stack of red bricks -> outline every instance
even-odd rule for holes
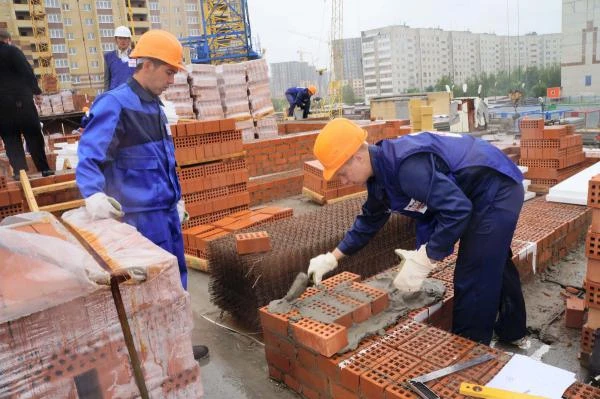
[[[209,247],[211,242],[215,240],[237,231],[293,216],[293,209],[271,206],[253,210],[245,210],[236,212],[209,224],[202,224],[192,227],[184,229],[183,233],[185,253],[203,259],[210,259]]]
[[[575,134],[575,125],[564,125],[544,126],[544,119],[524,119],[520,121],[521,140],[520,145],[521,150],[520,165],[528,167],[528,171],[524,176],[531,181],[530,190],[539,193],[545,193],[552,186],[570,177],[580,171],[584,166],[585,156],[582,145],[582,136]]]
[[[322,201],[318,201],[323,204],[333,199],[346,196],[352,194],[365,191],[366,187],[361,185],[357,185],[349,184],[343,185],[341,181],[337,178],[327,181],[325,180],[323,175],[324,167],[317,159],[313,161],[308,161],[304,163],[304,174],[303,187],[313,193],[317,194],[322,197]]]
[[[7,178],[4,176],[0,176],[0,221],[6,217],[21,213],[24,211],[23,204],[23,197],[20,188],[16,182],[7,182]]]
[[[55,144],[61,144],[63,143],[68,144],[72,144],[77,142],[81,139],[81,134],[77,133],[72,134],[48,137],[47,141],[50,151],[58,150],[58,146]]]
[[[385,126],[383,128],[383,133],[385,137],[403,136],[412,132],[412,127],[409,119],[398,119],[396,120],[389,120],[385,122]]]
[[[179,167],[177,171],[182,190],[182,196],[186,204],[186,209],[189,214],[190,218],[185,227],[192,227],[215,221],[231,213],[248,209],[249,195],[247,186],[248,180],[248,171],[244,157],[240,130],[235,130],[235,121],[231,118],[211,121],[198,121],[176,124],[171,126],[175,148],[175,155]]]
[[[594,341],[594,333],[596,329],[600,328],[600,175],[596,175],[589,181],[588,192],[588,205],[591,209],[592,213],[592,222],[587,234],[585,250],[588,259],[587,270],[584,285],[586,289],[585,301],[585,306],[588,311],[587,321],[582,329],[581,348],[581,360],[585,363],[592,351]]]
[[[268,307],[261,308],[260,313],[270,377],[285,384],[306,398],[375,398],[404,399],[418,397],[403,386],[405,380],[487,353],[495,354],[496,358],[463,371],[427,384],[442,398],[465,398],[457,392],[461,381],[468,381],[483,384],[487,383],[510,359],[508,355],[491,348],[454,335],[443,330],[414,321],[407,317],[401,318],[397,324],[387,328],[384,335],[363,339],[357,349],[340,355],[336,354],[348,344],[347,329],[352,323],[359,323],[385,310],[389,300],[388,294],[358,281],[361,277],[347,271],[324,281],[323,285],[332,293],[334,288],[341,283],[351,282],[351,289],[361,290],[370,302],[361,302],[338,293],[334,294],[353,306],[344,314],[328,307],[325,303],[321,304],[321,310],[335,317],[335,322],[327,324],[299,315],[296,309],[286,314],[269,313]],[[316,290],[309,287],[299,299],[304,299],[315,294]]]

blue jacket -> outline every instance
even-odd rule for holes
[[[111,90],[126,82],[133,74],[135,70],[135,65],[136,61],[134,59],[130,59],[124,62],[120,59],[116,50],[104,53],[105,71],[104,87],[105,91]]]
[[[454,245],[470,223],[475,223],[493,200],[497,184],[521,184],[523,177],[516,165],[498,149],[484,141],[470,136],[449,133],[441,134],[425,132],[390,140],[384,140],[369,148],[373,175],[367,182],[368,196],[359,216],[338,247],[344,254],[351,255],[363,247],[387,221],[392,211],[416,218],[418,244],[427,243],[428,256],[435,260],[441,260],[452,252]]]
[[[295,101],[292,104],[290,101],[290,105],[304,107],[309,104],[310,104],[310,100],[311,96],[307,88],[299,87],[291,87],[285,91],[286,96],[291,95]]]
[[[131,78],[126,84],[103,94],[95,100],[90,111],[90,118],[79,143],[78,152],[79,161],[76,170],[76,180],[82,195],[86,198],[98,192],[103,192],[120,202],[125,213],[169,209],[173,209],[182,195],[175,169],[174,147],[166,117],[160,106],[159,98],[144,90],[135,79]]]

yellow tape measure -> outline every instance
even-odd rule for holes
[[[491,388],[467,382],[462,382],[458,393],[476,398],[491,399],[549,399],[549,398],[540,396],[520,393],[495,388]]]

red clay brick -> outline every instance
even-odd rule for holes
[[[293,336],[298,343],[323,355],[329,357],[345,347],[348,343],[347,332],[345,327],[337,324],[327,324],[304,318],[291,324]]]
[[[353,281],[357,282],[360,281],[361,277],[360,275],[346,271],[335,275],[322,281],[321,284],[329,289],[333,289],[338,285],[343,282],[349,281]]]
[[[308,386],[307,385],[303,385],[302,388],[302,395],[308,399],[320,399],[322,396],[316,391],[312,389]]]
[[[237,251],[239,255],[266,252],[271,250],[271,244],[269,234],[265,231],[261,231],[257,232],[253,232],[247,233],[235,234]]]
[[[565,319],[566,327],[573,328],[580,328],[583,326],[584,318],[585,301],[583,299],[571,296],[566,299],[566,315]]]
[[[360,392],[362,396],[371,399],[384,399],[385,395],[385,388],[393,382],[385,375],[374,370],[368,370],[360,375]]]
[[[318,355],[309,350],[302,347],[297,347],[297,361],[304,367],[309,370],[318,370],[317,359]]]
[[[588,191],[587,204],[589,207],[600,208],[600,175],[596,175],[590,179],[588,187]]]
[[[427,327],[427,328],[411,338],[399,347],[400,350],[416,356],[422,356],[439,345],[443,342],[449,340],[452,334],[442,330],[432,327]]]
[[[428,360],[428,361],[441,367],[445,367],[455,363],[476,345],[476,343],[468,339],[457,336],[451,336],[449,340],[444,341],[423,355],[423,359]]]
[[[358,391],[360,378],[361,374],[395,354],[398,353],[391,348],[379,343],[375,343],[359,351],[354,355],[338,364],[341,370],[340,371],[340,381],[341,385],[353,391]]]
[[[388,330],[385,335],[382,339],[382,343],[383,343],[393,348],[397,349],[403,344],[426,327],[425,325],[406,318],[401,322],[394,327]]]
[[[283,372],[275,367],[274,365],[269,364],[268,367],[269,373],[269,377],[279,382],[282,382],[283,380]]]
[[[291,369],[291,363],[290,359],[281,354],[278,350],[265,346],[265,352],[267,364],[271,365],[285,373],[288,373]]]
[[[337,384],[332,382],[333,383],[330,383],[332,398],[335,399],[359,399],[359,397],[355,391],[350,391],[343,387]]]
[[[288,374],[285,374],[284,378],[284,382],[289,388],[298,393],[301,393],[302,387],[298,380]]]
[[[314,390],[318,392],[327,392],[328,382],[326,376],[322,374],[316,374],[317,370],[310,371],[300,365],[296,363],[291,373],[298,381],[301,385],[305,387],[309,387]]]
[[[278,314],[269,312],[267,306],[266,306],[259,309],[259,313],[262,327],[263,331],[268,330],[275,334],[285,337],[288,335],[288,325],[289,317],[299,314],[295,310],[289,313],[285,314]]]
[[[389,303],[389,295],[385,292],[364,284],[353,282],[350,288],[354,290],[360,291],[368,296],[371,300],[371,313],[374,315],[380,313],[388,307]]]

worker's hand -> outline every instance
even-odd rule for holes
[[[338,263],[336,258],[331,252],[327,252],[329,253],[319,255],[311,259],[309,264],[308,273],[308,278],[313,280],[314,284],[316,285],[320,284],[322,279],[323,275],[333,270],[337,267]]]
[[[435,268],[435,263],[428,258],[426,251],[426,245],[422,245],[418,250],[411,250],[396,249],[395,253],[403,259],[401,269],[395,278],[393,283],[396,288],[403,292],[415,292],[420,290],[425,279],[431,271]]]
[[[189,215],[187,211],[185,209],[185,204],[183,199],[180,199],[177,204],[177,210],[179,218],[180,223],[184,223],[189,220]]]
[[[85,199],[85,206],[87,211],[93,219],[119,218],[123,216],[121,205],[116,199],[109,197],[102,192],[98,192]]]

